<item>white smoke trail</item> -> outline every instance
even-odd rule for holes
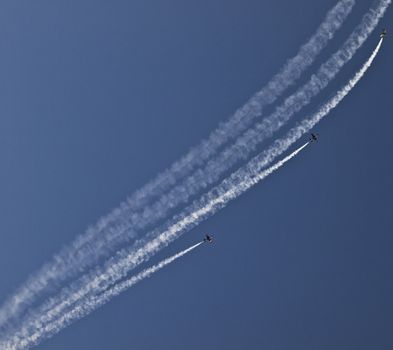
[[[119,258],[130,252],[118,255],[119,260],[114,263],[111,261],[106,268],[107,274],[101,274],[99,278],[94,281],[87,289],[83,288],[75,293],[69,299],[69,294],[70,290],[66,291],[66,299],[59,304],[44,317],[49,315],[48,319],[53,319],[58,314],[58,310],[64,310],[65,308],[70,306],[78,300],[88,294],[90,290],[96,291],[101,289],[105,289],[109,285],[118,279],[132,267],[137,265],[149,257],[147,254],[142,258],[134,255],[133,261],[129,261],[125,263]],[[321,109],[321,112],[317,115],[321,118],[321,116],[325,115],[341,101],[341,100],[358,81],[367,69],[377,53],[381,45],[382,39],[378,44],[376,50],[370,58],[369,62],[363,68],[340,93],[337,99],[334,99]],[[265,153],[264,164],[268,162],[266,159],[272,159],[275,157],[281,152],[279,146],[283,149],[289,147],[291,139],[286,140],[280,140],[275,142],[276,147],[272,149],[270,153]],[[292,130],[290,135],[292,138],[298,137],[307,130],[315,124],[313,117],[310,121],[303,122],[296,130],[296,133]],[[234,181],[237,179],[242,178],[240,171],[231,176],[231,181],[224,181],[222,188],[225,186],[233,186]],[[199,219],[195,221],[188,222],[188,229],[197,224]],[[204,198],[206,199],[216,195],[217,189],[216,189]],[[255,162],[252,166],[248,166],[248,169],[255,170]],[[195,213],[191,213],[189,217],[193,218]],[[169,243],[170,240],[166,241],[164,245]],[[59,299],[63,300],[64,295]],[[259,162],[257,166],[262,166]],[[160,247],[152,247],[155,248],[160,249]],[[239,185],[243,185],[241,181]],[[179,215],[175,218],[178,219]]]
[[[225,206],[230,200],[234,199],[283,165],[309,144],[307,143],[285,158],[266,170],[260,170],[283,152],[307,132],[343,100],[342,99],[351,91],[364,75],[373,62],[381,47],[383,40],[381,38],[373,53],[354,77],[311,117],[304,120],[288,132],[287,136],[274,142],[270,148],[253,159],[245,166],[241,168],[213,190],[209,192],[196,202],[184,213],[175,217],[166,231],[154,238],[136,251],[131,249],[123,252],[115,263],[110,264],[101,274],[97,274],[81,289],[76,291],[65,300],[60,298],[61,302],[44,314],[37,312],[38,317],[28,322],[29,326],[23,328],[19,335],[15,336],[13,341],[17,342],[29,337],[32,328],[37,332],[44,327],[52,329],[50,325],[61,313],[79,300],[79,303],[66,314],[74,315],[73,310],[79,310],[90,299],[85,297],[90,293],[94,296],[99,290],[104,290],[127,274],[130,270],[149,258],[182,234],[196,226],[203,220]],[[56,332],[60,330],[63,326],[55,326]],[[54,321],[56,325],[61,324]]]
[[[317,73],[313,75],[309,81],[295,93],[288,98],[274,113],[241,136],[233,145],[226,148],[216,157],[210,160],[203,169],[200,169],[180,183],[167,193],[161,196],[153,205],[147,206],[140,212],[129,213],[122,218],[121,223],[117,228],[97,238],[91,246],[86,245],[84,250],[78,250],[82,257],[80,263],[85,264],[89,259],[83,260],[83,256],[88,256],[90,251],[99,252],[108,250],[108,255],[112,247],[116,247],[134,237],[137,232],[152,226],[159,220],[165,218],[174,208],[188,201],[190,197],[209,187],[219,180],[222,175],[243,159],[247,159],[257,146],[287,122],[289,118],[310,102],[312,98],[320,92],[336,75],[344,65],[349,61],[375,28],[391,0],[381,0],[376,8],[372,8],[341,48],[326,62],[321,66]]]
[[[296,56],[287,61],[287,62],[280,72],[276,74],[266,86],[257,93],[227,121],[223,123],[214,131],[209,135],[208,139],[201,142],[201,144],[190,150],[188,154],[175,163],[169,168],[137,192],[131,199],[130,204],[134,210],[134,205],[139,205],[140,208],[145,205],[148,198],[156,196],[165,191],[179,180],[179,177],[184,177],[198,166],[202,165],[204,162],[217,152],[218,148],[239,135],[251,125],[252,121],[262,113],[262,109],[267,105],[272,103],[289,87],[294,84],[304,71],[310,66],[321,51],[333,37],[336,31],[340,28],[355,4],[355,0],[347,0],[345,1],[339,1],[328,13],[323,22],[318,28],[315,34],[311,37],[307,43],[302,46]]]
[[[43,337],[48,338],[52,336],[60,330],[60,327],[64,328],[73,322],[83,317],[109,301],[116,296],[143,280],[150,277],[155,273],[180,258],[189,253],[204,243],[203,241],[202,241],[170,257],[163,260],[157,264],[145,269],[139,273],[121,282],[99,295],[91,297],[88,301],[62,316],[52,324],[47,325],[36,333],[23,340],[18,345],[2,344],[0,342],[1,349],[23,349],[29,347],[38,343]]]
[[[27,281],[3,306],[0,310],[0,327],[11,318],[16,316],[36,300],[49,284],[53,287],[70,277],[74,276],[90,266],[98,260],[100,256],[105,256],[111,248],[120,242],[109,239],[114,235],[119,236],[119,232],[126,232],[131,224],[126,218],[131,212],[142,209],[149,201],[163,193],[198,166],[202,164],[218,151],[220,147],[243,132],[262,111],[265,106],[273,102],[290,86],[297,80],[305,69],[310,66],[317,56],[341,26],[353,8],[356,0],[340,0],[328,13],[323,22],[307,43],[302,46],[296,56],[289,60],[279,73],[275,75],[267,85],[253,97],[226,122],[220,125],[209,137],[198,146],[190,150],[188,154],[175,163],[129,198],[110,214],[100,219],[96,226],[89,228],[85,234],[78,237],[71,245],[66,247],[36,273],[31,276]],[[99,247],[105,246],[107,250],[100,251],[94,239],[101,234],[105,236],[99,243]]]
[[[7,350],[14,350],[23,349],[37,344],[41,341],[57,333],[62,329],[74,321],[84,316],[123,291],[134,284],[132,279],[114,286],[110,289],[97,296],[93,296],[84,299],[83,303],[79,303],[76,307],[63,314],[53,322],[51,322],[67,305],[58,305],[56,311],[52,310],[46,315],[33,321],[7,340],[0,344]],[[286,157],[267,169],[263,170],[256,174],[250,174],[234,187],[228,190],[191,214],[178,221],[159,236],[145,245],[131,256],[128,257],[129,261],[126,263],[145,260],[145,256],[153,254],[184,232],[194,226],[207,217],[212,215],[220,209],[226,206],[228,202],[236,198],[249,189],[277,170],[304,149],[310,143],[306,143]],[[90,290],[99,286],[102,276],[97,276],[96,280],[91,282],[86,288]],[[76,300],[80,298],[80,294],[74,296]],[[112,272],[108,271],[106,273],[110,274]]]
[[[377,7],[371,9],[340,49],[326,62],[320,68],[317,73],[313,75],[309,81],[295,93],[286,99],[284,103],[271,115],[237,139],[234,145],[227,147],[218,156],[211,159],[203,168],[198,170],[161,197],[153,205],[145,206],[141,212],[130,212],[122,218],[122,226],[98,238],[91,247],[87,247],[86,254],[91,250],[97,251],[126,242],[130,238],[135,237],[136,232],[154,224],[159,220],[165,218],[171,210],[188,201],[190,197],[217,182],[222,174],[230,169],[243,159],[247,159],[259,144],[276,131],[294,114],[310,102],[312,97],[318,94],[337,74],[345,63],[349,61],[375,28],[391,0],[382,0]]]
[[[371,56],[363,66],[349,82],[343,88],[339,90],[337,94],[319,109],[317,113],[299,123],[296,127],[292,128],[284,139],[277,140],[271,150],[271,153],[277,155],[281,154],[285,151],[295,142],[301,138],[304,134],[308,132],[323,118],[343,100],[356,85],[364,75],[373,62],[381,47],[384,38],[381,38],[377,46]]]

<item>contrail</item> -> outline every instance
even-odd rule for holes
[[[46,315],[42,315],[37,319],[31,320],[22,330],[3,342],[3,347],[8,350],[16,350],[21,349],[38,344],[41,340],[45,339],[58,332],[69,324],[95,309],[107,301],[113,296],[117,295],[133,284],[131,283],[132,279],[114,286],[110,289],[100,295],[86,298],[74,308],[66,312],[53,322],[50,322],[65,309],[76,301],[84,296],[90,291],[97,288],[102,280],[107,280],[110,276],[123,263],[105,272],[105,276],[95,276],[95,280],[91,281],[88,286],[84,286],[83,291],[84,295],[79,291],[66,303],[63,302],[55,307],[56,310],[50,310]],[[263,170],[256,174],[250,174],[234,187],[228,190],[195,211],[191,214],[184,217],[179,220],[156,238],[149,242],[142,248],[128,257],[127,263],[145,260],[147,256],[153,254],[183,233],[227,205],[229,201],[233,200],[252,187],[277,170],[304,149],[309,143],[307,142],[286,157],[267,169]],[[199,243],[193,248],[202,243]]]
[[[390,1],[380,1],[380,7],[376,9],[378,10],[373,10],[371,15],[365,17],[364,21],[367,25],[367,30],[359,30],[359,27],[358,30],[358,34],[360,35],[360,39],[356,41],[352,47],[349,48],[351,48],[355,47],[355,48],[362,44],[371,30],[375,27],[379,19],[383,14],[386,9],[386,8],[390,3]],[[351,53],[351,50],[347,50],[347,52]],[[345,59],[345,55],[344,53],[344,57]],[[340,58],[343,59],[343,57]],[[115,278],[112,279],[115,280]],[[368,33],[366,32],[369,31]]]
[[[91,246],[87,245],[78,251],[82,257],[79,266],[89,264],[90,252],[99,252],[106,256],[115,248],[135,237],[137,233],[154,225],[157,221],[166,217],[173,210],[180,205],[189,201],[190,197],[209,187],[219,180],[223,174],[232,168],[243,159],[247,159],[257,146],[281,127],[296,113],[310,102],[312,98],[320,92],[338,73],[345,63],[349,61],[374,29],[382,15],[383,15],[390,0],[382,0],[376,8],[372,8],[341,48],[326,62],[319,69],[303,87],[286,99],[284,103],[271,115],[239,137],[234,144],[226,148],[217,156],[208,161],[204,168],[200,169],[175,186],[167,193],[161,196],[154,204],[147,206],[140,212],[130,212],[122,218],[117,228],[109,231],[94,240]]]
[[[188,174],[197,167],[201,165],[214,154],[217,152],[218,148],[239,135],[251,125],[252,121],[262,113],[263,108],[267,105],[272,103],[289,87],[294,84],[304,71],[310,66],[321,51],[333,37],[336,31],[340,28],[355,4],[355,0],[339,1],[328,13],[323,22],[318,28],[315,34],[311,37],[307,43],[302,46],[296,56],[290,59],[280,71],[271,80],[266,86],[257,93],[227,121],[223,123],[214,131],[210,134],[208,138],[192,149],[182,158],[137,192],[130,199],[131,209],[142,208],[151,197],[155,197],[174,185],[178,180]]]
[[[308,132],[323,118],[343,100],[356,85],[364,75],[374,60],[380,49],[384,39],[381,38],[377,46],[370,57],[362,67],[350,81],[332,98],[318,110],[319,111],[309,118],[305,119],[296,126],[290,130],[285,138],[280,140],[275,141],[271,151],[271,153],[278,155],[285,151],[295,142],[301,138],[304,134]]]
[[[342,25],[354,6],[356,0],[340,0],[328,13],[314,35],[302,46],[297,54],[285,64],[279,73],[275,75],[269,83],[253,97],[226,122],[222,124],[205,140],[199,145],[191,150],[182,158],[135,193],[108,215],[100,219],[94,227],[90,227],[85,234],[80,236],[70,245],[64,248],[54,257],[52,261],[46,264],[37,272],[29,277],[27,281],[3,306],[0,310],[0,327],[11,318],[18,315],[44,292],[50,283],[53,288],[63,281],[80,273],[86,268],[98,261],[99,257],[107,254],[106,250],[102,252],[98,248],[98,243],[93,240],[103,233],[104,239],[100,241],[99,246],[110,246],[110,241],[109,237],[129,229],[129,222],[127,218],[131,212],[140,210],[152,199],[160,195],[174,185],[181,179],[203,163],[217,152],[221,146],[242,133],[262,111],[265,106],[272,103],[290,86],[299,78],[303,71],[311,65],[317,56]]]
[[[1,349],[23,349],[35,345],[44,338],[49,338],[73,322],[83,317],[109,301],[116,296],[143,280],[150,277],[155,273],[180,258],[189,253],[204,243],[203,241],[202,241],[170,257],[163,260],[157,264],[145,269],[144,270],[128,279],[121,282],[99,295],[92,297],[82,305],[78,305],[78,307],[63,315],[53,323],[45,326],[35,333],[24,339],[18,344],[0,343]]]
[[[217,156],[213,158],[202,168],[196,171],[159,198],[154,204],[145,207],[139,212],[130,212],[122,218],[121,223],[116,229],[97,238],[91,247],[86,247],[86,255],[91,251],[97,252],[110,247],[115,247],[135,237],[138,231],[143,230],[148,226],[152,226],[157,221],[166,217],[171,211],[181,204],[186,203],[192,196],[209,187],[219,180],[222,175],[233,167],[240,161],[248,158],[258,145],[271,135],[287,122],[289,118],[310,102],[312,98],[320,92],[338,73],[345,63],[349,61],[374,29],[386,9],[383,3],[391,1],[383,0],[381,5],[376,8],[372,8],[341,48],[326,62],[321,66],[317,73],[313,75],[309,81],[295,93],[286,99],[284,103],[271,115],[239,137],[233,145],[226,148]]]
[[[272,147],[251,160],[247,165],[241,168],[218,186],[206,194],[192,205],[182,214],[175,216],[167,230],[157,236],[137,250],[129,249],[122,252],[116,262],[111,262],[101,274],[95,274],[87,284],[70,295],[63,295],[56,306],[42,314],[38,312],[34,321],[30,320],[30,326],[21,332],[27,337],[29,333],[25,330],[33,327],[37,330],[43,328],[45,324],[50,325],[61,313],[79,300],[78,304],[71,311],[80,307],[86,302],[86,297],[90,292],[93,296],[89,297],[94,299],[94,294],[107,288],[118,280],[125,277],[129,271],[152,256],[182,234],[191,229],[223,207],[231,200],[236,198],[251,187],[279,168],[292,158],[308,145],[307,143],[285,158],[266,170],[261,170],[264,166],[286,150],[340,103],[345,96],[351,91],[364,75],[373,62],[381,47],[383,39],[382,38],[369,58],[355,76],[312,116],[304,120],[288,132],[287,136],[274,142]],[[25,337],[19,336],[19,341]]]

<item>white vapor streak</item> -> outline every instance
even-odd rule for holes
[[[188,202],[191,196],[195,195],[219,181],[223,174],[233,167],[243,159],[247,159],[260,143],[270,136],[287,122],[289,118],[310,102],[312,98],[320,92],[336,75],[344,65],[349,61],[375,28],[391,0],[380,0],[376,9],[372,8],[339,50],[326,62],[321,66],[317,73],[313,75],[309,81],[296,92],[285,100],[283,104],[271,115],[239,137],[235,143],[222,151],[219,155],[208,161],[204,168],[198,170],[161,197],[152,206],[146,206],[140,213],[130,213],[123,218],[122,226],[99,239],[94,242],[89,250],[99,251],[118,242],[124,243],[130,237],[134,237],[136,232],[150,227],[159,220],[164,218],[175,208],[184,203]]]
[[[302,121],[295,127],[289,131],[286,138],[282,140],[279,140],[276,144],[277,153],[279,154],[285,151],[291,145],[299,139],[307,132],[309,131],[324,117],[341,102],[356,85],[364,75],[373,62],[381,47],[384,38],[381,38],[377,46],[372,54],[366,62],[362,67],[356,74],[343,88],[338,91],[338,93],[325,104],[311,117]]]
[[[189,253],[204,243],[205,242],[200,242],[170,257],[163,260],[157,264],[145,269],[137,274],[115,285],[111,288],[98,295],[90,297],[85,303],[79,305],[72,310],[64,314],[54,322],[46,325],[35,333],[24,339],[18,345],[13,345],[7,344],[3,345],[6,350],[13,350],[22,349],[37,344],[41,339],[50,337],[57,333],[63,328],[88,314],[109,301],[116,296],[143,280],[150,277],[155,273],[180,258]]]
[[[101,305],[101,300],[99,295],[95,297],[86,298],[74,308],[62,315],[53,322],[51,322],[62,310],[71,305],[92,290],[98,287],[101,281],[110,279],[113,272],[119,275],[118,269],[122,269],[124,273],[124,268],[131,265],[135,266],[157,252],[179,236],[219,210],[226,206],[228,202],[236,198],[243,193],[277,170],[304,149],[309,144],[308,142],[286,157],[267,169],[263,170],[256,174],[250,174],[239,183],[234,186],[195,210],[191,213],[181,218],[157,237],[146,244],[136,252],[132,252],[124,261],[118,262],[117,266],[114,266],[101,275],[97,276],[87,285],[83,287],[83,291],[77,291],[68,301],[68,305],[62,304],[61,309],[51,310],[46,314],[35,320],[5,342],[3,346],[8,350],[16,350],[25,348],[34,345],[56,333],[73,321],[84,315],[84,305],[87,305],[87,313]],[[116,284],[111,290],[121,292],[123,289],[121,283],[117,289]],[[106,302],[110,299],[102,299]],[[89,304],[89,300],[92,300],[92,304]]]
[[[227,121],[223,123],[214,131],[209,135],[208,139],[201,142],[201,144],[190,150],[188,154],[174,164],[164,172],[160,174],[151,182],[135,193],[136,202],[144,204],[147,202],[138,202],[152,196],[156,196],[170,187],[178,181],[179,177],[183,177],[196,167],[201,165],[215,153],[217,152],[218,148],[239,135],[250,126],[253,120],[261,114],[263,108],[267,105],[272,103],[290,86],[300,77],[304,70],[310,66],[321,51],[333,37],[336,31],[340,28],[355,4],[355,0],[346,0],[344,1],[339,1],[328,13],[323,22],[307,43],[302,46],[296,56],[289,60],[279,73],[275,75],[269,83],[261,90],[257,93]]]
[[[105,265],[104,269],[98,269],[87,275],[77,285],[73,285],[51,301],[49,311],[46,304],[42,310],[32,314],[27,327],[23,327],[21,332],[16,333],[12,341],[16,344],[42,328],[45,324],[49,324],[65,310],[78,302],[83,304],[89,294],[99,293],[126,276],[131,269],[145,261],[180,235],[190,229],[225,205],[229,201],[249,188],[249,184],[260,181],[259,176],[272,168],[261,172],[261,167],[265,166],[309,130],[345,97],[361,78],[367,70],[376,56],[381,46],[383,40],[381,39],[373,53],[359,72],[351,79],[347,85],[343,88],[314,115],[310,118],[303,121],[289,132],[286,138],[275,141],[272,147],[258,156],[211,191],[204,195],[201,200],[195,202],[183,213],[173,218],[174,223],[163,233],[153,232],[154,238],[136,251],[134,248],[126,249],[119,253]],[[388,5],[391,1],[381,1],[382,4]],[[383,12],[373,12],[380,17]]]
[[[158,202],[156,206],[160,206],[161,211],[157,212],[155,206],[144,210],[138,215],[131,213],[141,210],[151,201],[178,183],[179,179],[183,178],[218,152],[220,147],[239,135],[250,126],[254,119],[260,115],[265,106],[272,103],[290,86],[298,79],[304,70],[312,64],[316,57],[327,44],[341,26],[353,8],[356,0],[341,0],[329,11],[323,22],[307,43],[302,46],[296,56],[289,60],[281,70],[266,86],[255,95],[227,121],[219,126],[209,137],[173,165],[135,193],[110,214],[100,219],[96,225],[88,229],[86,233],[80,236],[70,245],[62,249],[53,259],[29,278],[3,306],[0,310],[0,327],[10,319],[17,316],[50,287],[56,287],[62,282],[82,272],[87,268],[91,267],[101,257],[106,256],[123,242],[135,236],[136,232],[134,226],[138,229],[142,228],[154,218],[165,217],[168,207],[162,208],[172,201],[164,199]],[[177,204],[186,201],[190,194],[183,195],[184,191],[178,186],[167,198],[177,197]],[[198,181],[198,172],[195,177],[188,179],[182,188],[195,186],[191,181]],[[213,181],[218,175],[211,176],[204,186]]]
[[[29,330],[33,329],[43,337],[48,337],[43,333],[39,333],[43,328],[51,330],[55,334],[68,324],[68,320],[63,324],[54,319],[64,310],[73,305],[76,301],[81,300],[76,306],[65,314],[74,315],[75,310],[80,310],[89,298],[85,296],[93,290],[96,292],[104,288],[102,282],[106,282],[106,288],[124,276],[133,268],[145,261],[182,234],[191,229],[223,207],[231,200],[236,198],[279,168],[305,148],[309,143],[302,146],[291,154],[267,169],[261,170],[267,162],[274,159],[310,130],[325,116],[342,101],[345,96],[351,91],[364,75],[373,62],[381,47],[383,40],[381,38],[374,51],[362,67],[346,85],[341,89],[311,117],[305,119],[289,131],[286,137],[275,141],[269,149],[252,159],[248,164],[237,171],[213,190],[204,195],[200,200],[194,202],[186,213],[176,216],[168,229],[150,241],[136,251],[129,250],[122,255],[116,263],[107,267],[107,270],[100,275],[95,275],[91,281],[80,290],[76,291],[59,305],[45,314],[41,315],[21,331],[18,335],[14,336],[13,341],[17,344],[30,336]],[[50,325],[56,324],[52,330]],[[90,298],[94,298],[94,293]]]

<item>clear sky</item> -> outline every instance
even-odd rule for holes
[[[336,0],[242,0],[159,1],[47,0],[2,0],[0,4],[0,241],[0,301],[7,296],[54,253],[198,142],[263,86],[312,34]],[[317,128],[321,138],[285,167],[160,253],[153,262],[197,242],[207,230],[215,235],[215,244],[201,248],[133,288],[36,348],[41,350],[124,349],[267,349],[284,350],[393,349],[393,291],[392,266],[393,192],[392,133],[393,123],[391,90],[393,53],[393,38],[388,36],[373,66],[353,92]],[[393,32],[393,11],[389,9],[380,26],[329,87],[304,111],[295,116],[297,121],[332,95],[362,64],[376,46],[380,29],[385,26]],[[359,0],[347,22],[300,82],[304,82],[315,69],[339,47],[371,4],[372,0]]]

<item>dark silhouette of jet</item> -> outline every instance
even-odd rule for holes
[[[310,142],[314,142],[319,140],[318,139],[319,134],[313,133],[311,133]]]
[[[206,234],[204,239],[202,240],[205,242],[212,243],[213,241],[212,236],[211,236],[207,234]]]

